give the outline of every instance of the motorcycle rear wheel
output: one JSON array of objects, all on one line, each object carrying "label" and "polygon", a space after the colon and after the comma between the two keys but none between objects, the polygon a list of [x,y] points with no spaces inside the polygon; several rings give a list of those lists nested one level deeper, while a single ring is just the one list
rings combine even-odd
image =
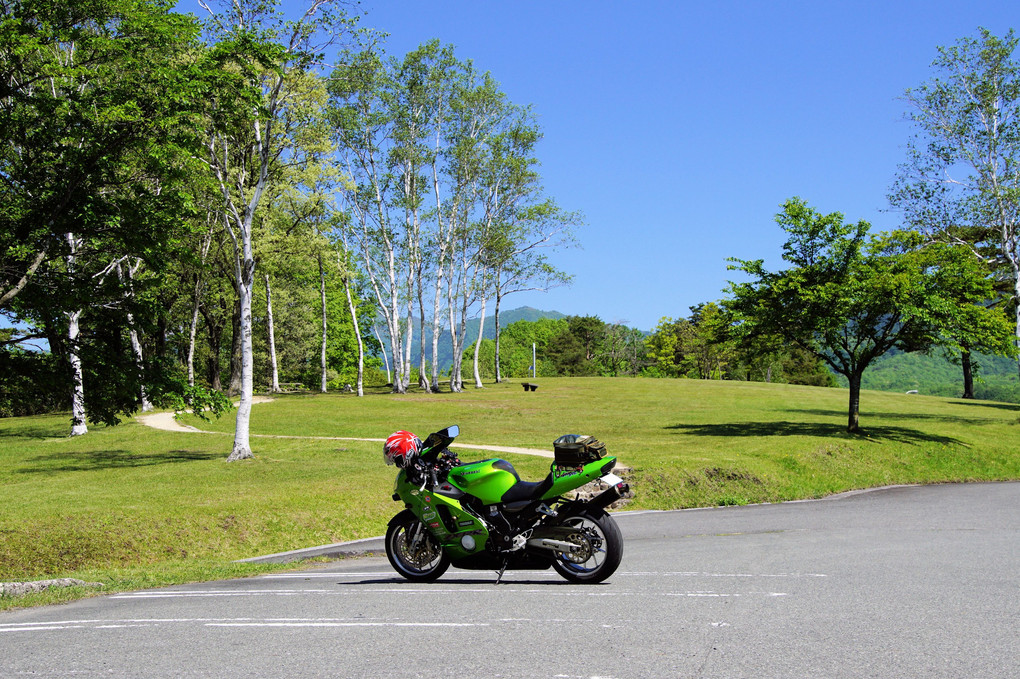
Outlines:
[{"label": "motorcycle rear wheel", "polygon": [[558,525],[576,528],[577,532],[570,541],[578,544],[579,549],[571,555],[559,554],[553,559],[553,567],[562,576],[570,582],[591,584],[602,582],[613,574],[621,563],[623,552],[623,544],[622,535],[616,523],[609,514],[601,510],[586,510],[562,519]]},{"label": "motorcycle rear wheel", "polygon": [[385,541],[386,554],[393,568],[402,576],[408,580],[416,582],[430,582],[439,578],[448,568],[450,564],[449,558],[427,529],[410,510],[405,510],[392,519],[387,530]]}]

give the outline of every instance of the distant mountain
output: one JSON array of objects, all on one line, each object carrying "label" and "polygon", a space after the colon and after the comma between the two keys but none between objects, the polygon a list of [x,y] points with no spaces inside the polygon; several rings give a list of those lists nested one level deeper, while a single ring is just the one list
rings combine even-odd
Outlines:
[{"label": "distant mountain", "polygon": [[[526,306],[510,310],[501,310],[500,315],[500,327],[503,328],[517,321],[523,320],[533,322],[542,319],[557,319],[566,318],[566,314],[555,311],[545,311]],[[452,363],[452,357],[451,338],[448,330],[444,330],[439,339],[439,361],[441,369],[447,369]],[[479,318],[474,318],[467,321],[465,348],[472,345],[478,337]],[[494,315],[487,315],[483,329],[483,339],[495,339],[495,320]],[[412,340],[412,363],[416,366],[420,350],[421,338],[416,335]],[[427,327],[425,340],[427,358],[431,359],[431,333]],[[388,353],[389,349],[388,337],[382,331],[380,335]],[[417,317],[414,321],[416,333],[418,321]]]},{"label": "distant mountain", "polygon": [[[566,315],[557,311],[545,311],[529,307],[522,307],[507,311],[500,311],[500,326],[503,328],[515,322],[522,320],[532,322],[542,319],[557,319],[566,318]],[[490,339],[495,339],[495,319],[493,314],[486,317],[483,332],[483,338]],[[477,337],[479,319],[470,319],[467,323],[467,336],[469,340],[466,345],[474,342]],[[448,342],[450,335],[446,335]]]}]

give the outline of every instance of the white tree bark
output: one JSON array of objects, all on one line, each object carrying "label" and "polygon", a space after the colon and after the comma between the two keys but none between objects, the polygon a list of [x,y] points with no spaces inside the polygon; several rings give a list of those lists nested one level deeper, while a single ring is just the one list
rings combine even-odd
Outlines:
[{"label": "white tree bark", "polygon": [[[85,435],[88,431],[85,407],[82,363],[78,351],[78,339],[80,335],[80,318],[83,311],[79,309],[67,313],[68,321],[68,357],[72,374],[72,391],[71,395],[72,415],[72,423],[71,436]],[[76,266],[77,252],[81,241],[75,237],[73,233],[67,233],[65,237],[69,245],[69,253],[67,257],[67,266],[69,271],[73,271]]]},{"label": "white tree bark", "polygon": [[216,218],[210,214],[208,218],[209,228],[203,239],[201,246],[200,270],[196,275],[191,320],[189,328],[189,339],[187,359],[188,380],[189,386],[194,387],[195,383],[194,358],[198,321],[200,310],[201,298],[204,287],[203,273],[211,244]]},{"label": "white tree bark", "polygon": [[[128,311],[126,315],[128,324],[129,335],[136,366],[140,380],[143,376],[144,362],[143,351],[134,320],[133,312]],[[118,277],[125,288],[125,296],[129,298],[133,297],[133,288],[132,283],[134,275],[142,261],[137,259],[135,263],[128,263],[126,277],[122,265],[119,261],[116,266]],[[148,398],[144,382],[140,386],[139,396],[142,413],[151,411],[153,407]]]},{"label": "white tree bark", "polygon": [[254,274],[254,262],[252,250],[249,221],[247,235],[242,244],[241,258],[236,261],[236,273],[238,280],[241,320],[240,326],[241,340],[241,389],[232,451],[227,460],[232,461],[254,457],[250,444],[250,416],[253,399],[253,357],[252,334],[252,294]]},{"label": "white tree bark", "polygon": [[431,357],[432,355],[431,374],[431,389],[434,393],[439,391],[439,375],[440,371],[439,358],[439,343],[442,330],[441,313],[442,269],[437,270],[437,277],[433,302],[432,338]]},{"label": "white tree bark", "polygon": [[72,427],[70,435],[75,436],[83,435],[88,432],[84,399],[83,373],[81,360],[78,354],[77,343],[80,333],[79,321],[82,311],[78,310],[68,313],[68,355],[72,373]]},{"label": "white tree bark", "polygon": [[321,314],[321,350],[320,355],[321,377],[320,389],[321,393],[327,393],[328,389],[327,362],[327,313],[326,284],[325,273],[321,253],[318,253],[318,261],[320,280]]},{"label": "white tree bark", "polygon": [[387,382],[392,382],[392,378],[391,369],[387,353],[377,328],[373,326],[373,333],[380,345],[383,348],[381,352],[384,362],[385,369],[387,374]]},{"label": "white tree bark", "polygon": [[403,345],[404,352],[403,359],[403,374],[401,380],[406,390],[410,386],[411,370],[412,363],[411,360],[411,351],[413,340],[413,331],[414,327],[412,309],[412,303],[409,298],[405,326],[405,333]]},{"label": "white tree bark", "polygon": [[494,364],[495,379],[496,383],[502,383],[503,379],[501,371],[500,356],[500,316],[501,296],[497,290],[495,298],[494,317],[494,335],[495,339]]},{"label": "white tree bark", "polygon": [[196,282],[196,288],[193,302],[192,315],[189,328],[189,340],[187,358],[187,363],[188,383],[190,387],[195,387],[194,359],[197,331],[200,303],[200,282]]},{"label": "white tree bark", "polygon": [[[358,349],[357,385],[356,390],[359,397],[364,395],[364,343],[361,336],[360,328],[357,311],[350,288],[349,273],[344,272],[343,277],[343,283],[347,299],[349,312],[351,316],[355,336],[357,341]],[[338,265],[343,269],[338,256]]]},{"label": "white tree bark", "polygon": [[272,299],[270,279],[269,274],[264,274],[267,308],[267,325],[271,372],[271,380],[270,391],[275,394],[280,392],[277,355],[275,343],[275,331],[272,304]]},{"label": "white tree bark", "polygon": [[475,382],[475,387],[479,389],[484,388],[480,374],[479,365],[480,348],[483,337],[487,298],[483,295],[481,300],[478,335],[475,345],[473,360],[473,370]]}]

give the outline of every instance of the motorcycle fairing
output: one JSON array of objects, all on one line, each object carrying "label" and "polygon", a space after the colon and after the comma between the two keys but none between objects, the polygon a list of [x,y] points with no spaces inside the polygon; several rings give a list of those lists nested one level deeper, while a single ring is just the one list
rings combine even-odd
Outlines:
[{"label": "motorcycle fairing", "polygon": [[[409,482],[406,473],[402,470],[397,477],[395,493],[420,520],[453,559],[484,550],[485,544],[488,537],[488,530],[479,518],[464,510],[457,498],[463,494],[455,489],[443,492],[433,492],[428,489],[423,489]],[[475,544],[474,550],[466,550],[461,541],[465,535],[471,535]]]}]

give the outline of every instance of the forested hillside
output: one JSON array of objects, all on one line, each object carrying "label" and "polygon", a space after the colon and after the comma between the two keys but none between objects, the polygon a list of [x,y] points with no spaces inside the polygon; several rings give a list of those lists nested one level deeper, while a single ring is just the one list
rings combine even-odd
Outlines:
[{"label": "forested hillside", "polygon": [[[963,378],[960,366],[939,354],[907,353],[894,350],[877,360],[864,375],[861,386],[866,389],[904,392],[916,390],[921,394],[960,398],[963,390]],[[1020,382],[1015,361],[999,356],[980,354],[973,359],[977,367],[975,379],[975,398],[1020,403]],[[846,386],[844,378],[840,386]]]}]

